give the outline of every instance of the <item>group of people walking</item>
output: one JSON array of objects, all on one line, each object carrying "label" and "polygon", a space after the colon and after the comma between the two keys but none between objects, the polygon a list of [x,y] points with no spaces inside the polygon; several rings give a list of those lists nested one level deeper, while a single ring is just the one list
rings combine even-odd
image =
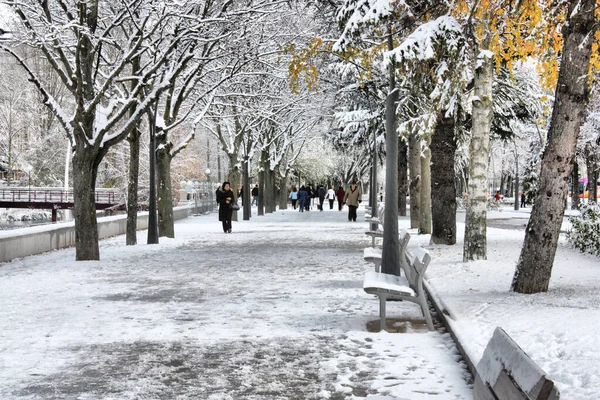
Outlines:
[{"label": "group of people walking", "polygon": [[[323,211],[323,205],[327,199],[329,203],[329,209],[333,210],[336,199],[338,203],[338,210],[341,212],[345,203],[348,207],[348,221],[356,221],[357,215],[356,211],[359,205],[362,201],[362,193],[354,181],[346,191],[341,185],[336,191],[333,185],[326,190],[322,184],[315,188],[310,185],[306,186],[302,185],[299,190],[293,186],[289,196],[294,210],[298,208],[300,212],[309,211],[311,207],[311,202],[316,202],[319,211]],[[221,221],[224,233],[232,233],[232,228],[231,222],[233,211],[238,209],[234,194],[230,186],[230,182],[225,181],[217,190],[216,195],[216,200],[219,205],[219,221]],[[258,184],[252,190],[252,205],[258,202]],[[238,191],[239,198],[242,198],[243,188]]]},{"label": "group of people walking", "polygon": [[310,185],[306,186],[302,185],[299,190],[294,186],[289,196],[294,210],[298,207],[300,212],[309,211],[313,200],[317,203],[318,210],[323,211],[324,200],[328,200],[330,210],[334,209],[334,204],[337,199],[338,205],[338,210],[342,211],[343,205],[347,203],[349,210],[348,221],[356,221],[356,210],[359,204],[362,200],[362,194],[356,183],[352,183],[346,191],[341,185],[336,191],[333,185],[326,190],[322,184],[315,189]]}]

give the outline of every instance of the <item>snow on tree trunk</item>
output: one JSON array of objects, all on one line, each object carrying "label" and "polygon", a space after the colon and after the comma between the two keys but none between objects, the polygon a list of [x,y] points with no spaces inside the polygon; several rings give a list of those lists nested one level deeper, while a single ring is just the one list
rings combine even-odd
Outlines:
[{"label": "snow on tree trunk", "polygon": [[98,233],[95,200],[95,186],[97,167],[95,160],[97,158],[96,149],[93,147],[84,147],[75,152],[73,156],[73,184],[74,206],[76,250],[76,261],[93,260],[99,260],[99,254]]},{"label": "snow on tree trunk", "polygon": [[128,190],[126,236],[126,245],[133,245],[137,244],[137,224],[138,202],[139,174],[140,152],[140,132],[136,126],[130,133],[128,138],[129,146],[129,161],[128,184]]},{"label": "snow on tree trunk", "polygon": [[398,139],[398,162],[397,166],[398,180],[398,212],[400,216],[406,216],[407,203],[406,199],[407,195],[408,181],[408,169],[407,146],[404,140]]},{"label": "snow on tree trunk", "polygon": [[419,234],[431,234],[432,230],[432,211],[431,188],[431,156],[430,143],[431,139],[430,135],[427,135],[426,140],[426,147],[423,151],[423,157],[421,157],[421,180],[420,203]]},{"label": "snow on tree trunk", "polygon": [[434,134],[431,140],[431,177],[432,221],[432,228],[431,243],[452,245],[456,243],[456,191],[454,181],[454,160],[456,148],[456,143],[454,133],[454,118],[446,116],[444,111],[438,115]]},{"label": "snow on tree trunk", "polygon": [[587,79],[589,69],[593,36],[596,28],[594,13],[596,0],[584,0],[578,5],[577,9],[568,13],[570,17],[564,32],[564,42],[553,111],[549,129],[547,145],[543,155],[539,177],[539,188],[527,227],[524,242],[514,275],[511,290],[521,293],[533,293],[544,292],[548,290],[561,225],[563,218],[570,174],[578,136],[589,97],[589,83]]},{"label": "snow on tree trunk", "polygon": [[472,260],[487,259],[487,239],[486,235],[487,221],[487,179],[489,164],[489,138],[493,113],[492,107],[493,53],[488,50],[482,50],[478,56],[474,79],[474,90],[472,120],[472,135],[469,152],[470,156],[469,174],[465,229],[463,260],[466,262]]},{"label": "snow on tree trunk", "polygon": [[[394,62],[390,62],[389,73],[389,91],[386,100],[386,181],[385,204],[393,206],[385,206],[384,215],[384,230],[381,271],[383,273],[396,275],[400,275],[400,266],[399,253],[400,253],[398,225],[398,208],[394,206],[398,204],[398,135],[396,129],[396,105],[399,95],[397,88],[395,86],[395,69]],[[391,32],[388,35],[388,50],[393,49],[393,42]]]},{"label": "snow on tree trunk", "polygon": [[409,137],[408,153],[409,175],[409,188],[410,210],[410,225],[411,229],[419,228],[420,210],[421,175],[421,147],[420,140],[416,134],[410,134]]},{"label": "snow on tree trunk", "polygon": [[156,153],[157,178],[158,214],[158,225],[159,237],[165,237],[174,238],[174,227],[173,212],[172,191],[170,167],[171,165],[170,147],[162,143],[162,138],[167,136],[161,133],[161,139],[157,138],[160,146]]}]

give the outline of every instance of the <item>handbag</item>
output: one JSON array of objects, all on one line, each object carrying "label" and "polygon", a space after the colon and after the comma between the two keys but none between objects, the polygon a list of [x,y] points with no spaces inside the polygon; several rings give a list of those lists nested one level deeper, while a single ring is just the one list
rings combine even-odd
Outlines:
[{"label": "handbag", "polygon": [[230,206],[229,206],[231,210],[239,210],[240,208],[240,206],[236,203],[238,202],[234,202],[230,203]]}]

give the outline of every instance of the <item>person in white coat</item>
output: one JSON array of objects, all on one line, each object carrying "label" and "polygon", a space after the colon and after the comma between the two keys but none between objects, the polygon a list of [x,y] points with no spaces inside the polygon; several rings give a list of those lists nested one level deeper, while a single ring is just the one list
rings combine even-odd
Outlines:
[{"label": "person in white coat", "polygon": [[336,197],[336,194],[333,186],[331,186],[328,190],[326,194],[326,198],[329,200],[330,210],[333,209],[334,202]]}]

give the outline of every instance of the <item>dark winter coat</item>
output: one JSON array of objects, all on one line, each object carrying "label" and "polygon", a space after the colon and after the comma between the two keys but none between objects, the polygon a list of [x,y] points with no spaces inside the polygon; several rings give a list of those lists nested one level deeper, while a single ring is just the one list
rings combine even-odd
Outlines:
[{"label": "dark winter coat", "polygon": [[298,198],[301,202],[305,201],[308,198],[310,198],[308,191],[305,189],[301,188],[298,193]]},{"label": "dark winter coat", "polygon": [[336,195],[339,202],[343,202],[344,200],[345,192],[343,188],[341,186],[337,191]]},{"label": "dark winter coat", "polygon": [[[224,190],[217,190],[217,202],[219,205],[219,221],[227,221],[231,220],[232,215],[232,211],[230,207],[231,202],[235,200],[232,190],[222,191]],[[232,199],[230,203],[226,203],[228,196]]]},{"label": "dark winter coat", "polygon": [[325,188],[322,186],[320,186],[318,190],[318,196],[321,201],[325,198],[326,192]]}]

